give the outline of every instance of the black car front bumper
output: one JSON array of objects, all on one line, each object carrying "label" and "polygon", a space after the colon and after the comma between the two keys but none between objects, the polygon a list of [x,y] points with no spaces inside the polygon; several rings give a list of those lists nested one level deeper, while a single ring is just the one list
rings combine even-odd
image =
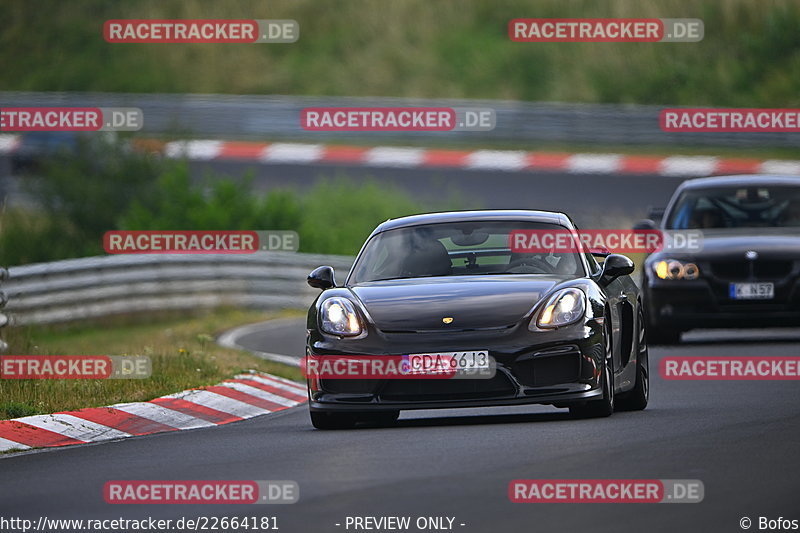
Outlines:
[{"label": "black car front bumper", "polygon": [[493,378],[485,379],[308,379],[311,411],[346,411],[399,410],[529,404],[533,403],[563,405],[591,400],[602,395],[599,378],[604,356],[602,326],[592,320],[551,331],[531,331],[521,325],[489,331],[385,334],[372,328],[363,339],[338,339],[311,330],[307,350],[311,356],[340,355],[393,355],[480,350],[487,350],[498,366]]},{"label": "black car front bumper", "polygon": [[774,284],[775,298],[767,300],[736,300],[729,297],[729,285],[735,281],[713,278],[703,278],[695,280],[664,280],[648,277],[644,291],[644,303],[652,326],[684,330],[699,328],[732,328],[800,326],[800,280],[795,277],[773,280],[744,279],[739,282],[769,282]]}]

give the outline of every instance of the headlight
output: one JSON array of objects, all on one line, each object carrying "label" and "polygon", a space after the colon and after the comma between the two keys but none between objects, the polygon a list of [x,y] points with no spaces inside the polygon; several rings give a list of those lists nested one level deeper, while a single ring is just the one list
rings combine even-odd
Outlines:
[{"label": "headlight", "polygon": [[657,277],[661,279],[678,280],[684,279],[689,280],[693,280],[698,278],[700,274],[699,269],[695,263],[679,261],[679,260],[668,259],[657,262],[653,264],[653,269]]},{"label": "headlight", "polygon": [[583,318],[586,310],[586,299],[585,295],[581,290],[573,288],[568,288],[556,292],[549,298],[538,315],[536,321],[536,325],[540,328],[555,328],[573,323]]},{"label": "headlight", "polygon": [[337,297],[333,297],[326,300],[321,304],[320,311],[320,319],[321,329],[326,333],[342,336],[355,336],[360,334],[362,330],[361,325],[352,302],[345,298]]}]

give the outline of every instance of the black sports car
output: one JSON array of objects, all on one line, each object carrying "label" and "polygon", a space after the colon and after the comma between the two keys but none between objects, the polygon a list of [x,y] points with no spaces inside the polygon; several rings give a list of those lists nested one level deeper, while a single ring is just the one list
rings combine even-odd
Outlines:
[{"label": "black sports car", "polygon": [[[645,261],[643,291],[649,325],[650,342],[668,344],[679,342],[681,332],[696,328],[726,328],[792,326],[800,326],[800,177],[780,177],[757,175],[744,175],[687,180],[677,189],[663,215],[660,226],[664,230],[701,230],[703,237],[701,250],[690,252],[656,252]],[[651,219],[638,224],[636,229],[653,229],[659,226]]]},{"label": "black sports car", "polygon": [[336,286],[332,267],[319,267],[308,276],[309,285],[323,290],[308,312],[307,360],[343,355],[377,357],[448,354],[453,358],[487,353],[493,364],[493,376],[468,379],[331,379],[309,375],[309,404],[313,426],[322,429],[350,427],[359,422],[392,424],[401,410],[506,405],[537,403],[569,408],[575,416],[608,416],[616,409],[644,409],[648,401],[649,375],[647,343],[639,290],[629,276],[635,268],[631,260],[621,255],[607,255],[601,265],[584,248],[561,252],[519,253],[510,246],[510,236],[517,231],[576,231],[567,215],[552,212],[499,210],[425,214],[390,220],[378,226],[365,242],[344,284]]}]

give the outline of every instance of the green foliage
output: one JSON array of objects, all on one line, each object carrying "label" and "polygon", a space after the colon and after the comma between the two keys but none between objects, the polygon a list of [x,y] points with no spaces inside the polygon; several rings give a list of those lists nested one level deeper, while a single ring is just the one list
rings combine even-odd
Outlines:
[{"label": "green foliage", "polygon": [[[0,90],[160,92],[430,97],[757,107],[798,107],[800,100],[800,4],[795,0],[719,0],[702,2],[694,0],[472,0],[432,2],[428,0],[319,2],[315,0],[235,0],[213,3],[195,0],[173,3],[156,0],[103,1],[5,0],[0,28]],[[234,18],[242,14],[258,19],[281,18],[298,20],[302,33],[297,43],[282,45],[225,44],[219,45],[107,44],[100,36],[103,21],[114,18]],[[512,18],[555,17],[701,18],[705,25],[705,38],[699,43],[514,43],[507,37],[507,24]]]},{"label": "green foliage", "polygon": [[31,191],[44,207],[35,211],[14,210],[0,215],[0,264],[13,265],[102,254],[102,235],[110,230],[295,230],[300,235],[300,252],[354,255],[374,227],[386,219],[430,210],[457,209],[462,203],[457,196],[429,205],[418,204],[402,191],[371,180],[356,182],[343,175],[323,179],[303,194],[291,189],[274,189],[265,194],[253,192],[251,175],[243,178],[209,175],[198,184],[191,180],[187,163],[180,161],[155,161],[149,156],[122,151],[116,146],[108,146],[101,157],[95,149],[71,158],[61,157],[45,165],[41,172],[29,177]]}]

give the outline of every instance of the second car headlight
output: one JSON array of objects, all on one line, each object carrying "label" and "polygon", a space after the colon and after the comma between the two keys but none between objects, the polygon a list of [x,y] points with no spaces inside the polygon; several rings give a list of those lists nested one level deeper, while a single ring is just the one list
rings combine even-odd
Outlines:
[{"label": "second car headlight", "polygon": [[342,336],[356,336],[360,334],[362,330],[360,321],[356,313],[354,304],[346,298],[336,297],[332,297],[321,303],[320,310],[320,322],[321,328],[325,333]]},{"label": "second car headlight", "polygon": [[653,270],[658,278],[668,280],[693,280],[698,278],[700,274],[699,269],[695,263],[687,262],[671,259],[665,259],[657,262],[653,264]]},{"label": "second car headlight", "polygon": [[538,315],[536,321],[536,326],[540,328],[555,328],[573,323],[583,318],[586,310],[586,299],[585,294],[581,290],[574,288],[567,288],[556,292],[549,298]]}]

